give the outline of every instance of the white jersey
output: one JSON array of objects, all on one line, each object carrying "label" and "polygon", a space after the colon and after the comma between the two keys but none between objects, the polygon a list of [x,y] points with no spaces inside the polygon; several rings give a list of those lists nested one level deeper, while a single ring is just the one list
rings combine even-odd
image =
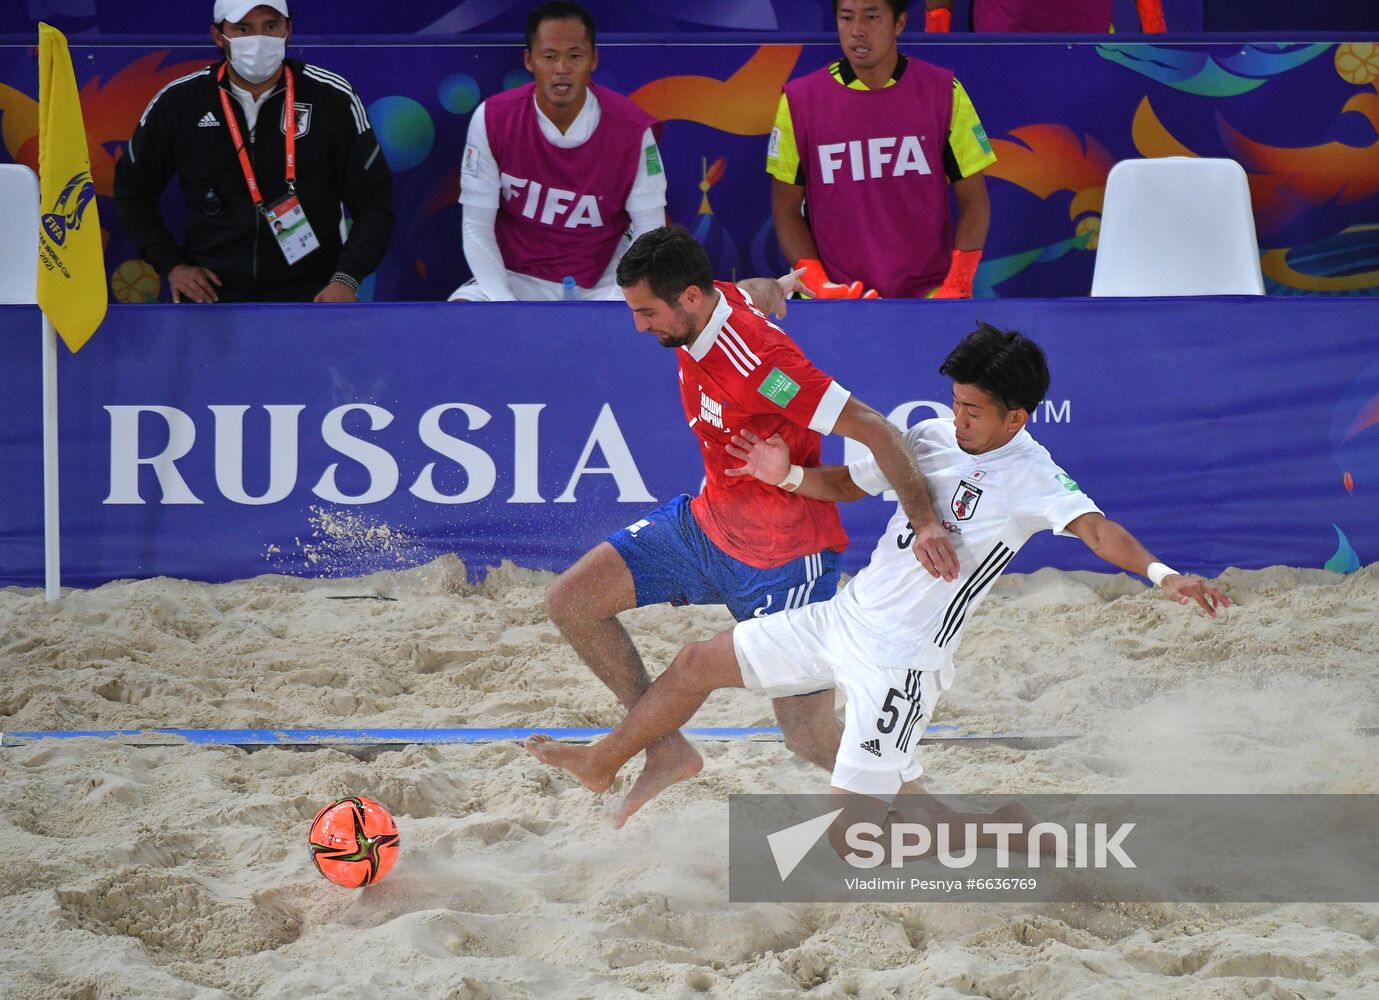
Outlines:
[{"label": "white jersey", "polygon": [[[863,655],[879,668],[938,672],[942,689],[952,686],[954,655],[971,614],[1023,544],[1038,531],[1048,529],[1063,535],[1070,521],[1099,509],[1053,461],[1049,453],[1023,429],[1003,447],[976,456],[958,447],[952,419],[930,419],[911,428],[904,436],[927,482],[932,503],[955,548],[961,568],[956,582],[930,576],[912,553],[913,532],[906,514],[898,505],[867,564],[835,599]],[[853,483],[870,494],[879,494],[890,487],[873,456],[848,466]]]}]

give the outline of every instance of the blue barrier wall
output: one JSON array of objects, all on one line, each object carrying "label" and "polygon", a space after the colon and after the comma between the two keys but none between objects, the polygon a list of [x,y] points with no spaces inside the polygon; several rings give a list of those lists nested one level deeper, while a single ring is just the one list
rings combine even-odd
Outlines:
[{"label": "blue barrier wall", "polygon": [[[696,492],[703,470],[677,398],[674,359],[651,338],[637,335],[622,304],[131,307],[113,311],[93,341],[75,358],[59,348],[65,582],[86,586],[121,577],[159,575],[223,581],[268,572],[340,575],[411,565],[454,550],[473,567],[510,559],[528,566],[563,568],[597,540],[676,492]],[[795,304],[785,325],[815,362],[866,401],[909,424],[949,400],[949,386],[935,369],[976,318],[1026,331],[1048,349],[1054,385],[1031,430],[1099,503],[1173,565],[1214,573],[1226,566],[1292,565],[1346,569],[1379,558],[1379,324],[1373,304],[1362,300],[1166,300]],[[42,571],[39,317],[33,308],[0,307],[0,469],[0,584],[37,585]],[[891,506],[873,498],[846,507],[850,570],[864,562]],[[1016,567],[1099,568],[1078,542],[1043,536],[1022,553]],[[842,442],[830,439],[824,461],[842,460]]]}]

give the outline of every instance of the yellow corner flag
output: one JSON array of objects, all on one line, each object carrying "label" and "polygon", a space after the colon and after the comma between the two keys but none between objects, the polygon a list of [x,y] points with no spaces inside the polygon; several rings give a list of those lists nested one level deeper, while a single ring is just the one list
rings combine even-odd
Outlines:
[{"label": "yellow corner flag", "polygon": [[39,23],[39,165],[42,214],[40,222],[37,302],[72,352],[78,351],[99,327],[107,310],[103,249],[85,128],[71,59],[65,35],[53,27]]}]

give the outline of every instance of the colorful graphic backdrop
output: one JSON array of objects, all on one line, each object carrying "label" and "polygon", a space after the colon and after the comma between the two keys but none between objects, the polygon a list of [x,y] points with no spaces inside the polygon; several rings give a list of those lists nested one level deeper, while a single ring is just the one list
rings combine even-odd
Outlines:
[{"label": "colorful graphic backdrop", "polygon": [[[1379,288],[1379,42],[1310,43],[1084,42],[1020,43],[956,35],[947,42],[910,44],[906,52],[953,68],[972,96],[1000,158],[990,171],[994,221],[977,287],[981,296],[1073,296],[1088,292],[1106,174],[1116,160],[1140,155],[1234,156],[1250,173],[1266,282],[1270,293],[1373,295]],[[660,119],[672,217],[701,236],[721,276],[779,272],[784,266],[770,225],[765,143],[781,84],[837,57],[837,43],[603,45],[598,80],[627,94]],[[480,99],[526,81],[519,45],[398,44],[293,46],[295,54],[349,77],[367,104],[398,181],[398,222],[391,253],[365,292],[379,300],[440,300],[468,276],[460,248],[459,159],[469,115]],[[163,84],[212,59],[210,43],[173,47],[74,45],[98,195],[109,200],[115,162],[147,101]],[[37,147],[36,60],[32,47],[0,45],[0,157],[34,165]],[[111,204],[101,204],[113,296],[122,301],[148,301],[161,293],[158,277],[136,258]],[[168,196],[168,217],[176,221],[179,209]]]},{"label": "colorful graphic backdrop", "polygon": [[[381,4],[367,0],[296,0],[291,4],[298,33],[353,35],[405,34],[520,33],[536,0],[409,0],[404,4]],[[700,0],[689,4],[672,0],[583,0],[582,5],[591,12],[601,33],[736,32],[812,32],[833,30],[832,0]],[[29,0],[0,9],[0,34],[30,31],[35,20],[44,20],[67,32],[107,35],[204,34],[211,15],[211,0],[186,0],[173,4],[132,5],[114,0]],[[1200,31],[1203,25],[1203,0],[1161,0],[1168,29],[1178,33]],[[1139,30],[1134,0],[1116,0],[1114,7],[1115,26],[1122,32]],[[971,0],[953,0],[953,29],[958,32],[968,28]],[[914,20],[912,31],[922,31],[923,16]],[[916,0],[910,6],[917,11],[923,6]]]}]

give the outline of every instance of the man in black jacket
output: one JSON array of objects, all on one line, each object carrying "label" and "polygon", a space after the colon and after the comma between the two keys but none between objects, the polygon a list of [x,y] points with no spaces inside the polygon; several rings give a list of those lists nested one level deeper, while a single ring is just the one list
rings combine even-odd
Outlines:
[{"label": "man in black jacket", "polygon": [[[166,86],[148,105],[116,169],[115,195],[123,224],[141,253],[168,281],[174,301],[357,301],[359,285],[382,261],[394,221],[392,177],[360,98],[343,77],[283,56],[292,28],[286,0],[216,0],[211,33],[223,60]],[[186,204],[185,237],[180,246],[160,214],[159,199],[175,173]],[[341,243],[341,202],[353,220],[348,239]],[[289,131],[285,109],[290,97],[296,127]]]}]

